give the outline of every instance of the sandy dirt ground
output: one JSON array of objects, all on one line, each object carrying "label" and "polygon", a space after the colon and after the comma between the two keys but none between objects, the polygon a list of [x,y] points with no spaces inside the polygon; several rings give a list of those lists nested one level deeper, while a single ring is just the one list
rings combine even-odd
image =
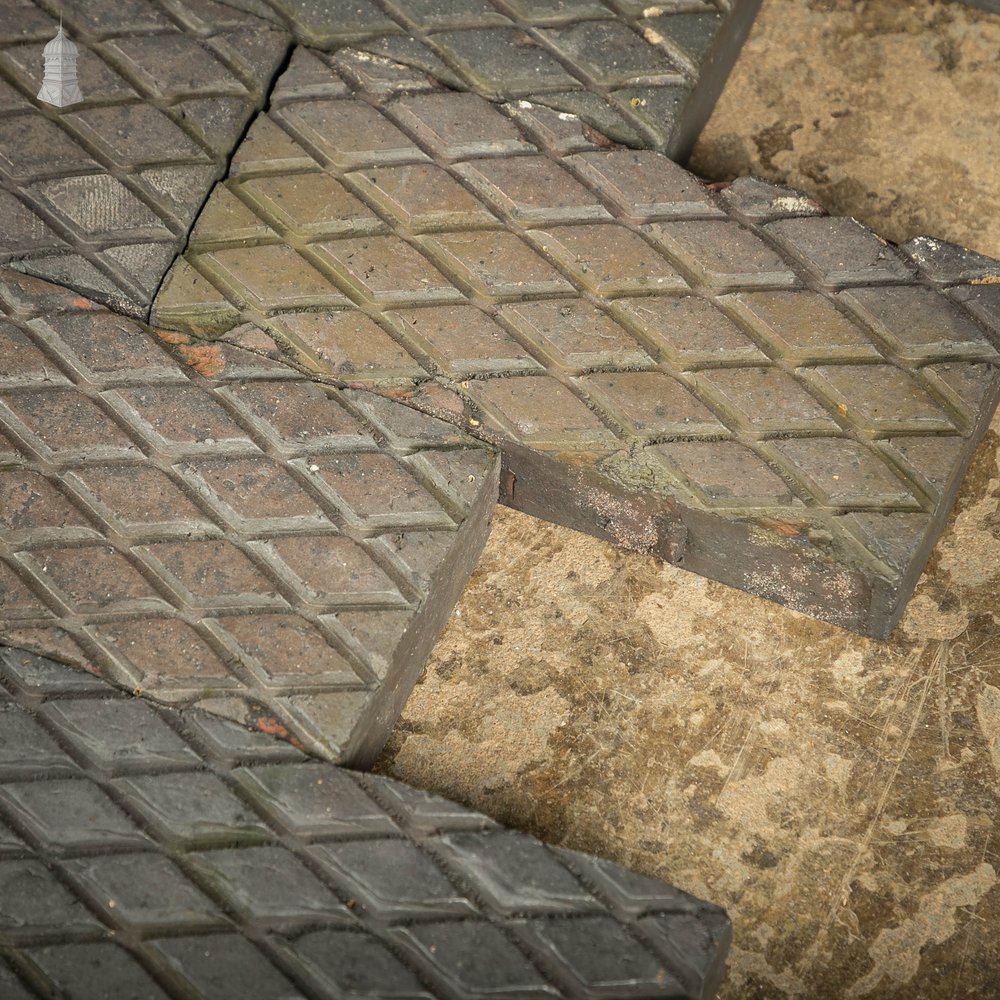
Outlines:
[{"label": "sandy dirt ground", "polygon": [[[1000,424],[996,419],[974,462],[952,517],[902,622],[888,642],[866,640],[644,557],[501,508],[486,551],[377,769],[458,799],[557,843],[607,856],[727,906],[736,928],[724,998],[853,997],[1000,998]],[[801,187],[836,211],[854,215],[897,242],[924,231],[1000,257],[1000,18],[955,3],[891,0],[765,0],[758,22],[694,155],[693,168],[716,181],[751,172]]]}]

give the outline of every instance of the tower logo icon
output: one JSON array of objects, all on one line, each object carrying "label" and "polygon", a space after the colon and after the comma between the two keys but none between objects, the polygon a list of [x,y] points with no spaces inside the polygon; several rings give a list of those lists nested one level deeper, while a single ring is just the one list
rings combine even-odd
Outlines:
[{"label": "tower logo icon", "polygon": [[38,100],[57,107],[64,107],[84,100],[77,79],[77,67],[78,49],[76,45],[65,33],[60,20],[59,29],[55,37],[47,43],[43,51],[44,59],[44,74],[42,86],[37,96]]}]

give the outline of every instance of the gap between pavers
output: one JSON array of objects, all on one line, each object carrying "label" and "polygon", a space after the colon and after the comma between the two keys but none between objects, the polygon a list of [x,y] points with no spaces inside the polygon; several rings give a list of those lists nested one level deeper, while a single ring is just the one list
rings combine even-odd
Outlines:
[{"label": "gap between pavers", "polygon": [[963,472],[998,400],[998,262],[923,237],[898,251],[852,219],[832,218],[799,192],[747,179],[715,192],[659,153],[617,148],[573,118],[533,106],[496,106],[472,94],[441,92],[419,76],[348,73],[300,47],[233,160],[231,176],[216,188],[154,306],[155,322],[206,338],[223,335],[342,385],[369,388],[461,426],[504,452],[501,499],[512,506],[671,562],[858,632],[884,637],[897,621],[946,518]]},{"label": "gap between pavers", "polygon": [[325,389],[283,365],[227,345],[190,345],[184,336],[160,335],[55,285],[0,268],[0,566],[0,641],[53,655],[157,700],[205,708],[265,731],[280,733],[323,757],[367,767],[378,754],[483,548],[498,489],[499,458],[447,424],[365,391]]},{"label": "gap between pavers", "polygon": [[98,678],[23,652],[0,647],[0,941],[0,994],[7,1000],[58,995],[230,1000],[385,998],[468,1000],[475,997],[606,998],[627,996],[709,1000],[721,982],[732,929],[724,911],[665,883],[573,851],[551,847],[455,804],[384,777],[360,774],[305,758],[289,745],[196,710],[174,711],[116,692]]}]

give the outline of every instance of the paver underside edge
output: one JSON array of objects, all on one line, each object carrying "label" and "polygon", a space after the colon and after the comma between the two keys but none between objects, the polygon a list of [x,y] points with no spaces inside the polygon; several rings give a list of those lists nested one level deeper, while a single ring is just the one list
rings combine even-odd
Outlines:
[{"label": "paver underside edge", "polygon": [[[397,645],[389,672],[394,678],[392,685],[382,689],[379,699],[372,699],[360,716],[354,732],[360,734],[354,742],[349,759],[350,765],[362,770],[371,769],[382,750],[430,656],[438,637],[459,600],[485,546],[494,507],[493,502],[476,505],[461,529],[445,560],[436,570],[427,588],[431,595],[407,629],[407,634]],[[500,463],[495,461],[484,489],[490,497],[498,496]]]},{"label": "paver underside edge", "polygon": [[724,88],[729,75],[750,32],[763,0],[750,0],[731,10],[729,30],[719,36],[700,69],[699,86],[685,104],[678,120],[674,135],[664,152],[673,160],[683,165],[687,164],[699,135],[707,123]]}]

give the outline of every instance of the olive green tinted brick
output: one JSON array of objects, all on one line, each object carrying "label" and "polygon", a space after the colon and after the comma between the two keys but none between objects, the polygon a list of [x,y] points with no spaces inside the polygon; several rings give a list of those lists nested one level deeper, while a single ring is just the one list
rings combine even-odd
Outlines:
[{"label": "olive green tinted brick", "polygon": [[[157,322],[197,335],[243,342],[251,335],[303,372],[381,392],[500,446],[505,462],[500,499],[512,506],[668,560],[864,634],[885,636],[902,613],[999,394],[997,263],[929,239],[896,249],[853,220],[830,216],[801,193],[748,179],[716,192],[656,151],[607,148],[581,122],[522,105],[495,105],[471,93],[366,91],[346,68],[318,70],[315,57],[298,51],[280,82],[281,102],[253,124],[245,144],[256,152],[252,178],[237,170],[212,193],[203,219],[234,218],[231,237],[199,220],[190,249],[169,276],[155,306]],[[278,191],[293,191],[299,177],[338,193],[319,231],[312,217],[285,211],[282,231],[248,244],[246,233],[273,220]],[[372,523],[354,508],[345,471],[323,471],[322,479],[357,525]],[[315,516],[275,482],[269,494],[275,518]],[[76,434],[113,443],[94,413],[79,411]],[[320,132],[314,123],[364,121],[360,132]]]}]

